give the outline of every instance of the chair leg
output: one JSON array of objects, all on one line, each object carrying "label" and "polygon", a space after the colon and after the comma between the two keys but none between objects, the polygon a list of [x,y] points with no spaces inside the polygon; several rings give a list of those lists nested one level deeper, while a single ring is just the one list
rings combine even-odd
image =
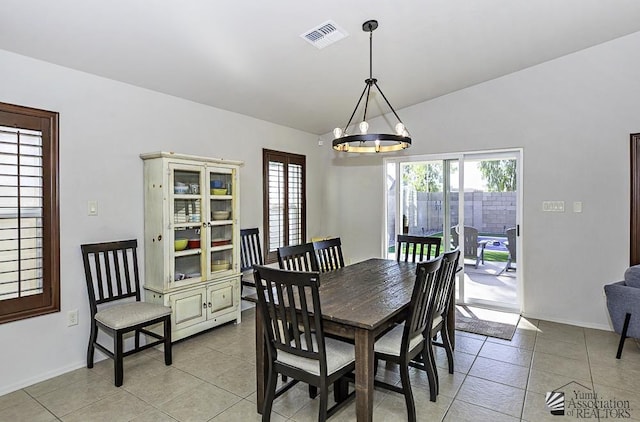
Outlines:
[{"label": "chair leg", "polygon": [[416,422],[416,412],[414,400],[410,383],[409,374],[409,362],[407,361],[400,364],[400,372],[402,388],[404,393],[405,400],[407,409],[408,421],[411,422]]},{"label": "chair leg", "polygon": [[310,399],[314,399],[318,394],[318,389],[316,386],[309,384],[308,387],[309,397]]},{"label": "chair leg", "polygon": [[87,368],[93,368],[94,364],[94,360],[95,342],[97,339],[97,325],[95,321],[96,320],[92,320],[91,324],[89,340],[87,354]]},{"label": "chair leg", "polygon": [[170,317],[167,317],[164,322],[164,353],[165,365],[172,365],[172,353],[171,330],[171,324]]},{"label": "chair leg", "polygon": [[423,364],[427,373],[429,384],[430,397],[430,401],[435,402],[438,392],[438,388],[437,369],[435,363],[434,353],[430,341],[425,341],[425,349],[422,354],[423,358]]},{"label": "chair leg", "polygon": [[115,386],[118,387],[122,386],[123,382],[123,333],[120,331],[116,331],[114,334],[114,370]]},{"label": "chair leg", "polygon": [[616,356],[616,359],[620,359],[623,349],[624,345],[627,335],[628,328],[630,321],[631,315],[630,313],[626,313],[622,331],[620,340]]},{"label": "chair leg", "polygon": [[449,374],[454,374],[454,363],[453,352],[449,335],[446,324],[443,324],[441,331],[441,338],[447,357]]},{"label": "chair leg", "polygon": [[349,382],[346,377],[343,377],[334,382],[334,401],[337,403],[344,401],[348,395],[348,388]]},{"label": "chair leg", "polygon": [[[326,384],[326,381],[322,381],[320,389],[320,400],[319,407],[318,422],[324,422],[327,420],[328,398],[328,388]],[[315,385],[314,388],[318,388]]]},{"label": "chair leg", "polygon": [[275,397],[277,378],[277,374],[271,370],[269,372],[266,392],[266,396],[264,399],[262,414],[262,421],[266,422],[270,421],[270,417],[273,403]]}]

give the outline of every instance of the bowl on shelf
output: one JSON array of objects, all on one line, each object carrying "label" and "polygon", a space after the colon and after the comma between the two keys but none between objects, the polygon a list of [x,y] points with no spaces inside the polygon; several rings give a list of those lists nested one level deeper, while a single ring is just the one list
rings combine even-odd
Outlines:
[{"label": "bowl on shelf", "polygon": [[221,180],[211,180],[210,185],[211,189],[217,188],[216,189],[220,188],[224,188],[224,182]]},{"label": "bowl on shelf", "polygon": [[195,249],[200,248],[200,239],[189,239],[188,242],[188,248],[191,249]]},{"label": "bowl on shelf", "polygon": [[230,268],[230,264],[228,261],[222,260],[213,260],[211,263],[211,272],[227,270]]},{"label": "bowl on shelf", "polygon": [[225,220],[229,219],[230,215],[230,211],[212,211],[212,219],[215,220]]},{"label": "bowl on shelf", "polygon": [[174,193],[177,194],[185,194],[189,193],[189,187],[188,185],[183,183],[177,182],[174,186]]},{"label": "bowl on shelf", "polygon": [[176,251],[180,251],[184,250],[187,246],[188,242],[188,239],[176,239],[174,242],[174,250]]},{"label": "bowl on shelf", "polygon": [[212,239],[212,243],[211,241],[212,246],[222,246],[227,245],[231,243],[231,239],[219,238],[215,238],[217,239]]},{"label": "bowl on shelf", "polygon": [[227,189],[225,188],[213,188],[210,190],[212,195],[226,195],[227,193]]}]

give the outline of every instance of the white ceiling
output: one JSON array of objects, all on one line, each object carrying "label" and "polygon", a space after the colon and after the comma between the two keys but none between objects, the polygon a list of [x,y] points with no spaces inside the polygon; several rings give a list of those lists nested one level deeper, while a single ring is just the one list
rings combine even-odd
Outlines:
[{"label": "white ceiling", "polygon": [[[0,49],[24,55],[317,134],[322,134],[346,123],[361,92],[369,72],[368,34],[362,31],[362,22],[376,18],[380,25],[373,35],[373,75],[394,107],[399,109],[517,71],[640,30],[640,0],[325,0],[313,2],[298,0],[81,0],[0,0]],[[348,37],[320,51],[300,38],[300,34],[330,19],[349,33]]]}]

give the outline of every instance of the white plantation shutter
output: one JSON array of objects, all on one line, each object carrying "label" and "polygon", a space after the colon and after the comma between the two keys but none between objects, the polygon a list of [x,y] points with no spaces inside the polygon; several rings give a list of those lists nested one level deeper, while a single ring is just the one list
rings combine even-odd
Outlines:
[{"label": "white plantation shutter", "polygon": [[264,192],[265,202],[264,206],[265,242],[267,254],[267,262],[274,262],[276,258],[276,252],[279,247],[304,243],[306,236],[305,209],[306,205],[305,188],[305,156],[268,150],[263,150],[264,182]]},{"label": "white plantation shutter", "polygon": [[43,217],[42,138],[40,132],[0,126],[0,301],[42,293],[43,289]]}]

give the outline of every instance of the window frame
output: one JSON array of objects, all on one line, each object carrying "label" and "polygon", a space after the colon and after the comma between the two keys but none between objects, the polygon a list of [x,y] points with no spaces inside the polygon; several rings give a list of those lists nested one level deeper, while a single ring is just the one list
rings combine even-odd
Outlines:
[{"label": "window frame", "polygon": [[59,205],[59,113],[55,112],[10,104],[0,102],[0,125],[5,126],[40,131],[42,135],[42,171],[43,183],[42,187],[43,213],[42,217],[43,221],[43,260],[42,293],[4,300],[0,300],[0,323],[5,323],[60,311],[60,238]]},{"label": "window frame", "polygon": [[295,164],[300,165],[302,169],[302,189],[301,196],[302,200],[301,223],[301,238],[306,240],[306,211],[307,207],[306,200],[306,156],[297,154],[267,149],[263,149],[263,231],[264,235],[263,238],[265,259],[265,263],[272,263],[277,262],[277,255],[276,251],[270,251],[269,198],[269,162],[279,162],[284,164],[284,181],[285,187],[284,200],[285,204],[284,215],[284,233],[281,233],[285,243],[285,246],[289,246],[289,210],[288,201],[289,197],[288,178],[289,164]]}]

